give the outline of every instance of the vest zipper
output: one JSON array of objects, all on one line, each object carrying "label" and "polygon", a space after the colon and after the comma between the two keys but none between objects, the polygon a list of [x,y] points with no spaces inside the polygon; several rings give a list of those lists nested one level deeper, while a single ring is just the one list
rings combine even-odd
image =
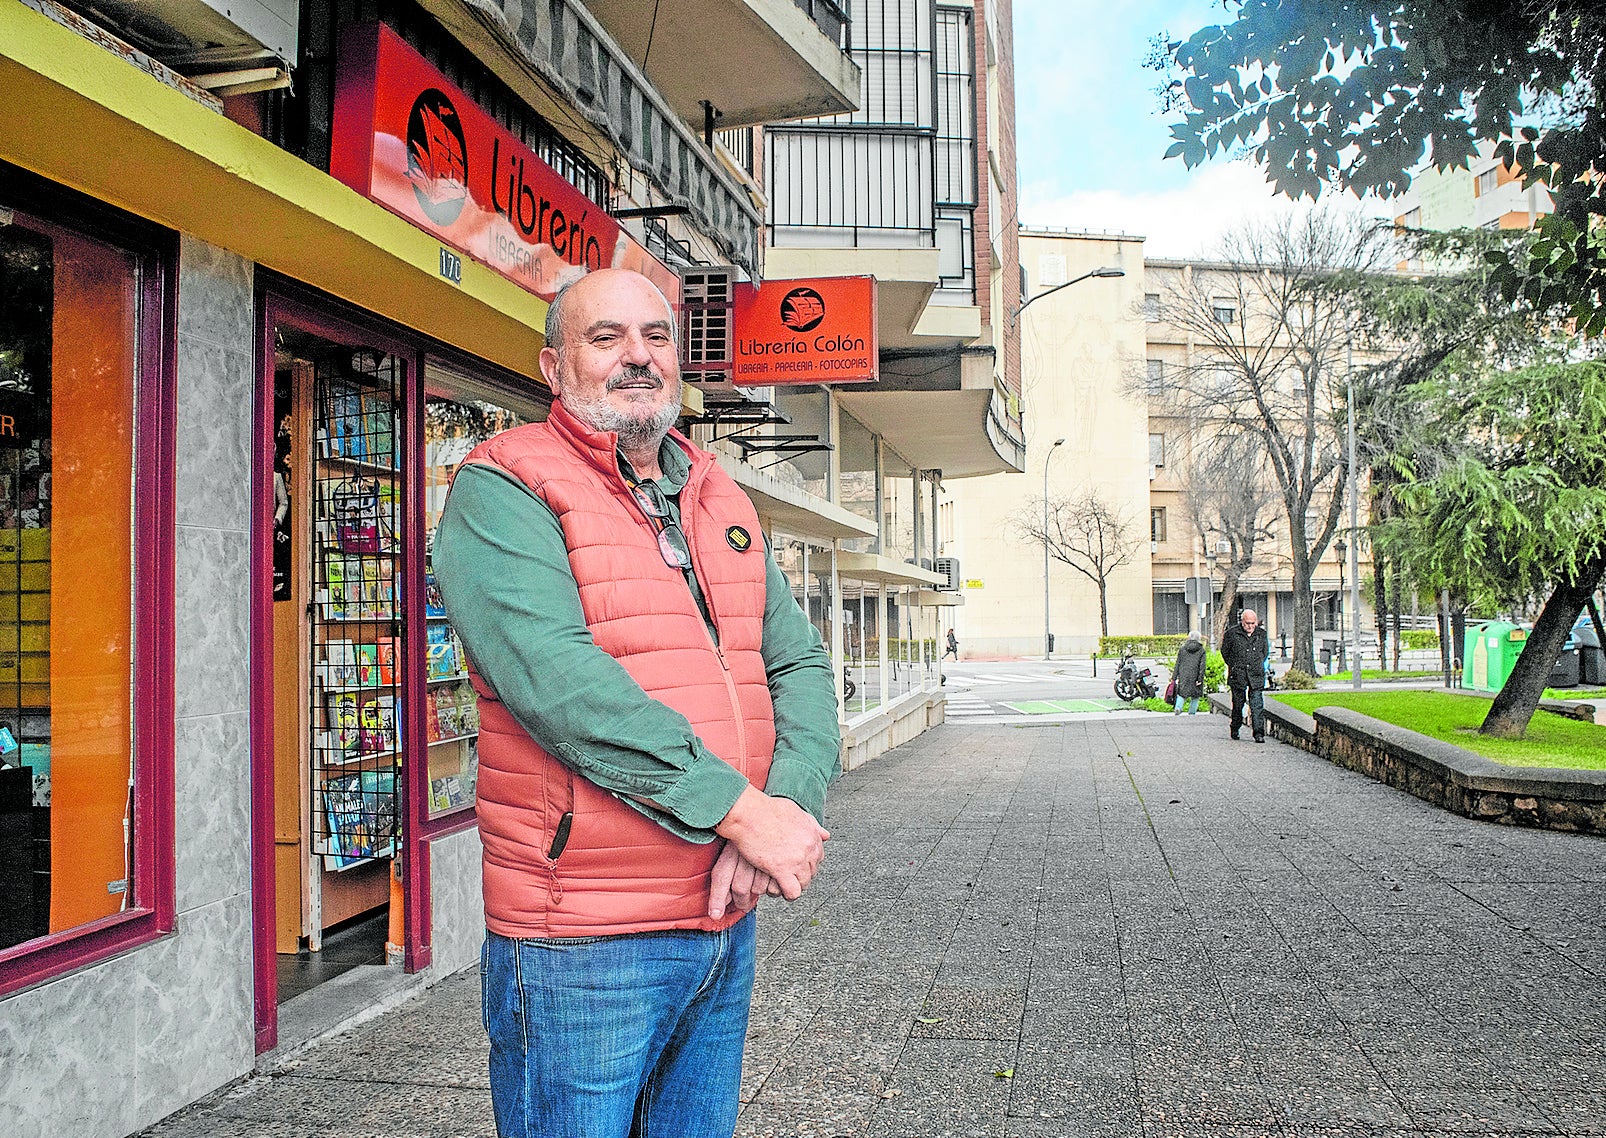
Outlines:
[{"label": "vest zipper", "polygon": [[730,701],[737,733],[739,760],[737,767],[744,775],[748,775],[748,752],[745,719],[740,704],[737,686],[722,649],[715,640],[713,646],[720,664]]}]

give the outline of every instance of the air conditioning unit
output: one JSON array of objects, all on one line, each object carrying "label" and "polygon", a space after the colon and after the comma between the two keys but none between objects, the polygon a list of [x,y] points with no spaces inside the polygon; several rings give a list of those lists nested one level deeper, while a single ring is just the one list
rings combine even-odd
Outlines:
[{"label": "air conditioning unit", "polygon": [[690,266],[680,269],[682,300],[680,316],[681,363],[690,380],[705,378],[697,373],[718,372],[728,376],[732,366],[734,346],[734,291],[736,284],[736,269],[731,266]]},{"label": "air conditioning unit", "polygon": [[962,583],[958,558],[940,557],[935,559],[934,566],[934,572],[946,576],[946,583],[938,586],[939,590],[955,592],[961,591]]}]

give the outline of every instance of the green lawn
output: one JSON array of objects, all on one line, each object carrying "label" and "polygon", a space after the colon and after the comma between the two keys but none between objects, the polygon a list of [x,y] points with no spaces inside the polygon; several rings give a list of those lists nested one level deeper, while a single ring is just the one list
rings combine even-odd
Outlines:
[{"label": "green lawn", "polygon": [[1324,691],[1320,692],[1278,692],[1267,696],[1289,707],[1308,713],[1318,707],[1339,706],[1461,746],[1497,762],[1515,766],[1581,769],[1606,769],[1606,728],[1541,711],[1535,713],[1524,738],[1515,741],[1477,735],[1477,729],[1487,714],[1491,703],[1487,699],[1441,691],[1353,692]]},{"label": "green lawn", "polygon": [[[1387,671],[1376,669],[1362,668],[1362,680],[1388,681],[1425,678],[1442,676],[1442,670],[1413,670]],[[1349,682],[1353,679],[1352,673],[1348,670],[1327,675],[1317,676],[1318,681]]]}]

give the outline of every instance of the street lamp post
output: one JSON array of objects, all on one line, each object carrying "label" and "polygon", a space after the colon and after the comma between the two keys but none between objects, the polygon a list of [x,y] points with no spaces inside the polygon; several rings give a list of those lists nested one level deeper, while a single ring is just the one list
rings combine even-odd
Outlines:
[{"label": "street lamp post", "polygon": [[1050,463],[1056,449],[1067,441],[1062,437],[1054,441],[1045,457],[1043,476],[1043,547],[1044,553],[1043,572],[1045,637],[1045,661],[1050,660],[1052,651],[1052,636],[1050,620],[1050,601],[1049,578],[1050,567],[1049,548],[1049,527],[1048,473]]},{"label": "street lamp post", "polygon": [[[1359,577],[1358,473],[1356,467],[1356,446],[1352,350],[1347,339],[1346,388],[1349,510],[1351,538],[1350,546],[1351,612],[1352,631],[1354,636],[1352,687],[1358,691],[1362,688],[1361,665]],[[1380,655],[1383,647],[1380,643]]]},{"label": "street lamp post", "polygon": [[[1045,660],[1051,659],[1051,643],[1052,635],[1050,626],[1048,504],[1048,466],[1055,449],[1064,444],[1066,439],[1062,438],[1055,441],[1050,447],[1044,463],[1043,518],[1044,566],[1043,574],[1044,586],[1044,636]],[[1029,306],[1037,301],[1080,282],[1092,278],[1117,278],[1126,276],[1124,269],[1112,266],[1103,266],[1079,275],[1029,298],[1011,312],[1010,319],[1012,329],[1018,318]],[[1096,670],[1096,653],[1094,665]]]},{"label": "street lamp post", "polygon": [[1346,671],[1346,650],[1345,629],[1343,617],[1344,610],[1346,541],[1339,539],[1334,544],[1338,562],[1339,586],[1337,602],[1336,627],[1338,634],[1339,662],[1338,671]]},{"label": "street lamp post", "polygon": [[1028,299],[1011,313],[1011,326],[1022,312],[1034,302],[1089,278],[1116,278],[1125,276],[1124,270],[1113,266],[1105,266],[1090,271],[1064,282]]}]

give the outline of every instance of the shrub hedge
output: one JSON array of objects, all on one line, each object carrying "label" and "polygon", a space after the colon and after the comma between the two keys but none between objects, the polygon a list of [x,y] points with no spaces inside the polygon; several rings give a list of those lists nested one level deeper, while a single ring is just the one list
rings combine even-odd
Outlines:
[{"label": "shrub hedge", "polygon": [[1413,650],[1430,650],[1437,649],[1440,643],[1438,632],[1432,629],[1405,629],[1400,631],[1400,639],[1405,648]]},{"label": "shrub hedge", "polygon": [[1188,638],[1184,635],[1152,635],[1148,636],[1118,636],[1100,637],[1098,651],[1100,657],[1118,658],[1129,651],[1136,657],[1174,660],[1182,644]]}]

